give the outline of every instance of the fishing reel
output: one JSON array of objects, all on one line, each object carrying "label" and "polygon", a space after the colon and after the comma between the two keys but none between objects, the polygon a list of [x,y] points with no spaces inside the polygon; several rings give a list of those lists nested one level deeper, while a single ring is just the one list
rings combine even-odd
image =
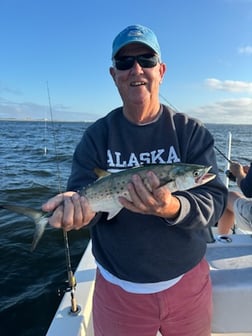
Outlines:
[{"label": "fishing reel", "polygon": [[236,178],[232,173],[230,170],[226,170],[225,173],[225,174],[231,181],[236,182]]}]

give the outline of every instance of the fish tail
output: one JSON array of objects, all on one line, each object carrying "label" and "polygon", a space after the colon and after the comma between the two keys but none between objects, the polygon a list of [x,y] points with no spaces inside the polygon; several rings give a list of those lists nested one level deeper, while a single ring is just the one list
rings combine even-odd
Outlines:
[{"label": "fish tail", "polygon": [[35,228],[31,249],[32,252],[36,247],[44,232],[46,226],[48,222],[48,218],[49,214],[42,211],[27,207],[20,206],[8,204],[0,204],[0,209],[5,209],[25,216],[33,220],[35,227]]}]

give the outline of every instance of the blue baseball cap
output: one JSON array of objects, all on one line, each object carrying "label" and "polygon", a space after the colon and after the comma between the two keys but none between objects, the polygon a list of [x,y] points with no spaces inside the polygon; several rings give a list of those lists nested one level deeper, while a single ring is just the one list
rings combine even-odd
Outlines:
[{"label": "blue baseball cap", "polygon": [[116,36],[113,42],[112,47],[112,59],[113,59],[120,49],[129,44],[134,43],[141,43],[149,47],[157,54],[161,57],[161,52],[159,44],[156,36],[154,32],[148,28],[144,26],[140,25],[136,24],[138,25],[132,25],[127,27]]}]

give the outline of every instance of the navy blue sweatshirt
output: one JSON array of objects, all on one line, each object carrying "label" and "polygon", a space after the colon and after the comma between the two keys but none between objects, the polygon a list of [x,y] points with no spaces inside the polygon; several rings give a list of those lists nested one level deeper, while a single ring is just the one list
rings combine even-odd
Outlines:
[{"label": "navy blue sweatshirt", "polygon": [[106,220],[106,214],[100,217],[98,222],[91,229],[93,252],[94,256],[99,263],[112,274],[124,280],[141,283],[150,283],[169,280],[187,272],[199,263],[204,256],[206,248],[206,242],[202,233],[203,229],[216,224],[226,205],[227,190],[219,178],[215,155],[213,147],[214,141],[208,130],[197,120],[163,106],[163,112],[157,121],[146,125],[137,125],[132,123],[125,118],[121,108],[116,109],[94,123],[86,130],[74,153],[71,175],[68,182],[68,190],[78,190],[95,180],[94,168],[98,167],[105,170],[114,171],[144,164],[183,162],[212,166],[211,172],[215,173],[217,177],[209,183],[187,191],[176,191],[176,196],[180,199],[181,209],[179,216],[174,220],[169,220],[155,216],[138,214],[124,209],[116,216],[110,220]]}]

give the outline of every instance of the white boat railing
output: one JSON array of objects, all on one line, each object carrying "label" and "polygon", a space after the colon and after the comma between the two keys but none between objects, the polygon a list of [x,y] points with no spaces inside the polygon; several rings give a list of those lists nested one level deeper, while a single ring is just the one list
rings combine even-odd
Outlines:
[{"label": "white boat railing", "polygon": [[[230,132],[229,131],[227,136],[226,151],[226,156],[228,160],[225,161],[225,171],[229,170],[230,164],[229,160],[231,159],[231,154],[232,138],[232,133]],[[229,187],[229,179],[225,173],[224,174],[223,181],[227,188]]]}]

